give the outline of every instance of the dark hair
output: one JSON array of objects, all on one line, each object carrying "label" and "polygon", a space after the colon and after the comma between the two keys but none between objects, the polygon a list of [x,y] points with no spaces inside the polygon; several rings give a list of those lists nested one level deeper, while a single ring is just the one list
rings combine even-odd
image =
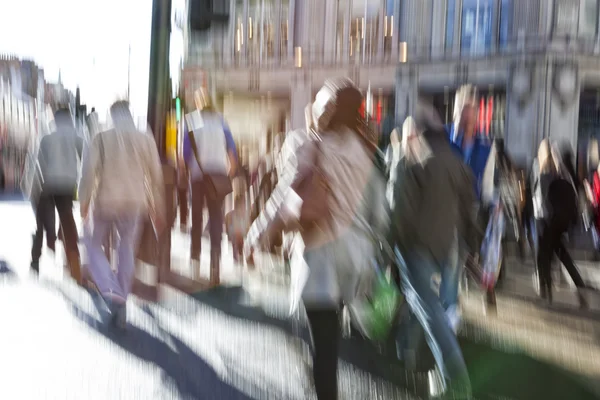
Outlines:
[{"label": "dark hair", "polygon": [[342,125],[348,126],[350,128],[358,130],[360,118],[360,110],[363,100],[363,96],[357,88],[353,87],[345,87],[336,92],[336,102],[335,111],[331,119],[331,126]]}]

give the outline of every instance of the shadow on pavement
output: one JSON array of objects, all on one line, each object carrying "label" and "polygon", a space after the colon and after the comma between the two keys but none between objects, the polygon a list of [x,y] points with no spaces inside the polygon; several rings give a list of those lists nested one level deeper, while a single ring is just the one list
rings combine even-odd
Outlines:
[{"label": "shadow on pavement", "polygon": [[[538,360],[518,351],[508,353],[495,349],[488,343],[461,337],[460,342],[472,381],[475,399],[513,399],[517,400],[548,399],[596,399],[600,398],[580,377],[551,364]],[[372,344],[358,337],[353,337],[342,340],[340,351],[341,359],[354,365],[358,368],[411,391],[418,395],[423,395],[426,384],[426,374],[407,372],[396,358],[391,346],[388,351]],[[213,307],[230,316],[274,326],[308,343],[308,329],[305,321],[295,321],[291,318],[271,316],[260,307],[243,305],[246,294],[243,288],[237,287],[231,288],[221,287],[193,294],[193,298],[206,305]]]},{"label": "shadow on pavement", "polygon": [[[82,309],[63,290],[59,289],[72,308],[73,314],[84,323],[123,349],[136,356],[159,367],[163,372],[163,381],[165,385],[169,385],[171,380],[176,386],[183,398],[208,399],[231,399],[250,400],[248,396],[232,386],[222,381],[213,369],[207,363],[185,344],[172,335],[167,334],[169,341],[174,347],[174,349],[163,341],[156,338],[149,333],[133,325],[129,324],[126,332],[121,332],[113,328],[107,323],[99,321]],[[91,295],[100,314],[106,321],[106,312],[101,299],[93,292]]]}]

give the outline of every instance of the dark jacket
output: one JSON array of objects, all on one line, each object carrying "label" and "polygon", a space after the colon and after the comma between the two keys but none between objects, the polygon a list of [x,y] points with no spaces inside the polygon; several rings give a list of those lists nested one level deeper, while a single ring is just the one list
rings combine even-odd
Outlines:
[{"label": "dark jacket", "polygon": [[476,200],[473,190],[473,176],[470,170],[455,153],[443,132],[425,132],[424,136],[432,151],[432,156],[423,163],[408,165],[403,159],[398,163],[396,184],[394,188],[394,194],[396,201],[391,220],[391,243],[398,245],[401,251],[427,251],[440,263],[447,261],[457,230],[460,237],[464,238],[471,250],[476,250],[478,241],[474,207]]}]

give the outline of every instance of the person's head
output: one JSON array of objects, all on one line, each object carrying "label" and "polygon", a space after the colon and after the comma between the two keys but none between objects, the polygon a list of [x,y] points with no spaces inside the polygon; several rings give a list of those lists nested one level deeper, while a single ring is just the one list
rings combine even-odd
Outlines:
[{"label": "person's head", "polygon": [[58,108],[54,113],[54,120],[57,131],[74,130],[74,126],[73,117],[68,107]]},{"label": "person's head", "polygon": [[336,129],[344,126],[359,131],[360,110],[363,99],[362,95],[350,79],[345,78],[328,79],[322,88],[318,92],[312,105],[312,120],[316,129],[320,132]]},{"label": "person's head", "polygon": [[206,88],[200,88],[194,92],[194,102],[197,109],[201,111],[214,111],[214,108],[211,96]]},{"label": "person's head", "polygon": [[113,125],[115,130],[123,132],[126,131],[138,131],[134,121],[129,106],[129,102],[122,100],[114,102],[110,109],[110,114]]}]

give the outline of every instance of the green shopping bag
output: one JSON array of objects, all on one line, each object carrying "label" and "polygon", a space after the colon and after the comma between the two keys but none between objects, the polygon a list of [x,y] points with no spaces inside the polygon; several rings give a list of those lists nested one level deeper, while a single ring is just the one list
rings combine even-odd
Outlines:
[{"label": "green shopping bag", "polygon": [[389,281],[377,265],[374,269],[374,275],[371,285],[371,289],[352,305],[350,307],[352,322],[355,327],[362,335],[371,340],[378,342],[386,340],[389,335],[403,300],[403,297],[399,289],[394,283]]}]

